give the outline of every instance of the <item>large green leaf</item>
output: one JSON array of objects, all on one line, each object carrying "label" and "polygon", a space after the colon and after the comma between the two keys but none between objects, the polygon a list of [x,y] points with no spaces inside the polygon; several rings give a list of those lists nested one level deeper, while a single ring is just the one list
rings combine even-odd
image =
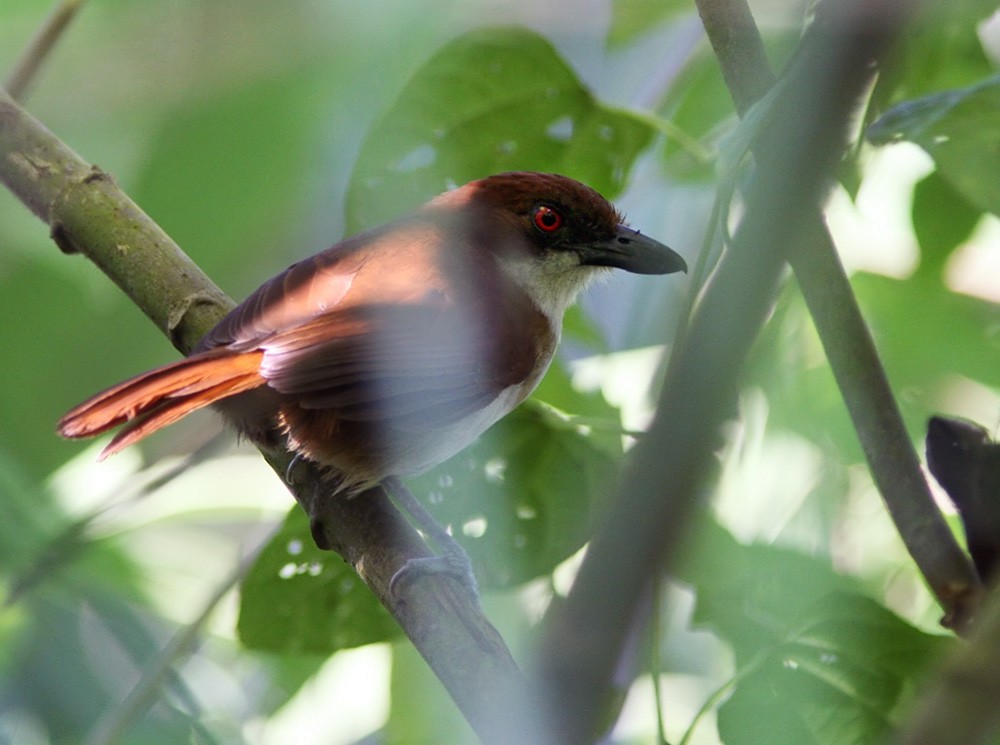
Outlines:
[{"label": "large green leaf", "polygon": [[472,31],[447,43],[420,68],[392,106],[373,127],[362,146],[347,197],[347,225],[353,230],[384,222],[445,189],[493,173],[510,170],[558,171],[587,183],[610,198],[622,190],[635,157],[650,141],[655,131],[644,119],[600,104],[544,38],[520,28],[488,28]]},{"label": "large green leaf", "polygon": [[338,555],[317,548],[311,537],[307,516],[297,505],[289,513],[282,527],[261,552],[241,587],[240,611],[237,629],[241,640],[247,647],[279,653],[328,655],[340,650],[388,640],[401,633],[396,623],[382,607],[350,566]]},{"label": "large green leaf", "polygon": [[697,556],[682,574],[698,592],[694,623],[711,628],[732,645],[737,661],[729,697],[718,711],[719,732],[726,745],[840,745],[846,742],[874,742],[893,724],[917,676],[947,648],[951,640],[921,632],[861,593],[858,581],[837,575],[827,561],[770,545],[741,545],[717,525],[710,524],[703,530]]},{"label": "large green leaf", "polygon": [[833,745],[878,742],[894,725],[919,674],[949,647],[949,638],[929,635],[908,624],[871,599],[852,593],[836,593],[823,597],[802,613],[785,615],[785,623],[769,647],[762,649],[754,660],[739,669],[734,693],[719,709],[718,724],[721,737],[729,745]]},{"label": "large green leaf", "polygon": [[[1000,342],[995,331],[1000,320],[1000,305],[948,290],[936,272],[922,271],[904,279],[858,272],[850,280],[913,439],[922,439],[927,419],[940,404],[941,385],[959,375],[993,387],[1000,386]],[[771,319],[752,351],[747,383],[760,387],[768,397],[768,427],[798,432],[823,447],[835,445],[840,463],[855,463],[863,460],[858,440],[815,331],[798,290],[791,282],[784,290]]]},{"label": "large green leaf", "polygon": [[971,0],[967,2],[932,2],[920,4],[917,16],[902,35],[890,61],[882,66],[873,96],[876,108],[888,106],[903,100],[919,97],[929,93],[969,85],[994,71],[994,65],[985,52],[978,30],[979,24],[996,11],[996,0]]},{"label": "large green leaf", "polygon": [[909,401],[929,401],[934,388],[946,375],[963,375],[991,386],[1000,386],[1000,340],[995,333],[1000,317],[1000,305],[949,291],[939,279],[916,275],[904,281],[877,275],[860,274],[853,277],[852,284],[872,329],[893,383],[897,389],[905,390]]},{"label": "large green leaf", "polygon": [[428,502],[429,508],[442,524],[451,524],[472,557],[480,580],[485,587],[514,585],[552,571],[556,565],[578,550],[589,536],[594,505],[609,490],[616,472],[617,457],[609,450],[607,433],[581,427],[540,403],[528,402],[489,430],[477,443],[446,463],[411,482],[414,493]]}]

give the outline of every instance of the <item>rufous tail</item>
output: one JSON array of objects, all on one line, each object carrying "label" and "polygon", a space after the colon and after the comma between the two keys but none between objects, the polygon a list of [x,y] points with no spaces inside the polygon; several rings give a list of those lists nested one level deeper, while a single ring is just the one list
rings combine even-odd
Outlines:
[{"label": "rufous tail", "polygon": [[125,425],[98,456],[101,460],[137,442],[151,433],[176,421],[190,413],[222,399],[262,386],[266,383],[258,371],[263,354],[260,350],[239,353],[217,350],[202,353],[136,376],[98,394],[77,406],[62,417],[57,426],[58,433],[67,438],[81,438],[100,434],[121,424]]}]

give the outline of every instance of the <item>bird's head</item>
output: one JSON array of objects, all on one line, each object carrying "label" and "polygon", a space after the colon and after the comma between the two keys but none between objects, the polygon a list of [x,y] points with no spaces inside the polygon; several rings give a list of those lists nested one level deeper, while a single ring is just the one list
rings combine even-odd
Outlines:
[{"label": "bird's head", "polygon": [[[441,195],[430,202],[428,208],[456,211],[468,216],[469,222],[484,233],[479,245],[489,245],[496,254],[502,268],[550,314],[559,316],[588,282],[609,268],[619,268],[638,274],[664,274],[687,270],[686,263],[680,255],[661,243],[627,226],[614,206],[592,188],[565,176],[532,172],[508,172],[477,180]],[[517,239],[496,240],[499,234]]]}]

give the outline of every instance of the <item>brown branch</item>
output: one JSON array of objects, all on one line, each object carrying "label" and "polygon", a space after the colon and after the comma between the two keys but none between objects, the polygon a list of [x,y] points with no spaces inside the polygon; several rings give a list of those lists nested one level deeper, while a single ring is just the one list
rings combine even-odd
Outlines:
[{"label": "brown branch", "polygon": [[[777,96],[767,137],[782,145],[761,152],[755,181],[747,195],[747,212],[695,312],[683,343],[674,351],[654,422],[645,438],[637,445],[614,506],[594,537],[567,601],[553,611],[540,659],[539,675],[545,686],[550,742],[577,744],[593,740],[611,677],[644,588],[674,556],[712,462],[724,421],[733,414],[741,371],[750,347],[771,309],[781,268],[809,228],[802,216],[814,215],[836,159],[842,155],[848,123],[869,77],[872,63],[881,54],[910,4],[896,0],[828,0],[819,11],[828,14],[826,27],[806,37],[788,74],[788,83]],[[887,13],[883,22],[860,26],[845,10],[858,14],[866,1]]]},{"label": "brown branch", "polygon": [[[800,243],[788,257],[865,453],[873,478],[906,546],[946,614],[943,623],[960,631],[966,625],[977,602],[979,583],[969,561],[956,542],[933,499],[868,328],[861,313],[829,231],[818,209],[812,208]],[[737,110],[742,115],[767,92],[776,79],[766,59],[763,43],[745,0],[695,0]],[[771,157],[766,140],[754,147],[758,158]],[[870,12],[872,23],[881,23],[877,4],[856,13]]]},{"label": "brown branch", "polygon": [[[124,194],[106,173],[85,162],[0,89],[0,180],[33,212],[51,227],[52,237],[64,252],[83,254],[101,268],[184,354],[234,305],[147,215]],[[528,701],[522,676],[502,639],[482,613],[477,601],[456,580],[443,576],[421,577],[389,593],[389,580],[408,559],[429,555],[427,547],[379,489],[352,500],[330,498],[319,472],[302,463],[294,469],[295,481],[286,484],[301,506],[324,527],[322,539],[350,563],[394,617],[440,679],[474,729],[487,743],[504,743],[513,703],[526,707]],[[286,450],[263,453],[280,478],[284,478],[291,456]]]}]

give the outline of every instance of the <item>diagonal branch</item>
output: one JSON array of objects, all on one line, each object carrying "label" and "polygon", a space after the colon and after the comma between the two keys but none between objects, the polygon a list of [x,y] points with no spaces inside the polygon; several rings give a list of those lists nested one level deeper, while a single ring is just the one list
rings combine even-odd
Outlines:
[{"label": "diagonal branch", "polygon": [[[65,253],[81,253],[102,269],[182,352],[186,353],[234,304],[116,184],[108,174],[85,162],[0,89],[0,180],[51,229],[52,238]],[[294,468],[295,481],[285,483],[301,506],[324,527],[321,541],[341,554],[355,569],[397,621],[440,679],[479,736],[487,743],[500,743],[511,713],[510,703],[527,706],[524,680],[501,637],[484,616],[476,600],[452,577],[427,575],[390,593],[389,580],[408,559],[429,555],[427,547],[379,488],[352,500],[330,498],[320,473],[305,463]],[[286,450],[262,453],[278,475],[284,479],[291,457]]]},{"label": "diagonal branch", "polygon": [[[828,229],[819,210],[812,208],[801,240],[789,260],[862,445],[874,479],[907,549],[946,613],[943,623],[960,631],[967,625],[980,585],[968,559],[960,549],[932,497],[870,333],[862,315]],[[768,62],[761,38],[745,0],[695,0],[738,112],[743,115],[776,81]],[[771,158],[766,141],[758,144],[754,151],[758,158]]]},{"label": "diagonal branch", "polygon": [[755,180],[747,195],[747,212],[694,314],[683,344],[673,353],[654,423],[635,449],[615,503],[591,543],[573,587],[563,606],[553,609],[538,669],[548,697],[548,732],[554,743],[588,742],[596,731],[613,671],[644,588],[677,553],[684,526],[694,510],[720,438],[723,423],[733,413],[742,367],[773,303],[778,279],[786,260],[808,235],[809,220],[824,197],[828,175],[842,152],[850,119],[877,61],[909,9],[909,3],[891,0],[828,0],[816,10],[826,22],[805,37],[775,103],[773,123],[764,135],[775,145],[762,151]]}]

